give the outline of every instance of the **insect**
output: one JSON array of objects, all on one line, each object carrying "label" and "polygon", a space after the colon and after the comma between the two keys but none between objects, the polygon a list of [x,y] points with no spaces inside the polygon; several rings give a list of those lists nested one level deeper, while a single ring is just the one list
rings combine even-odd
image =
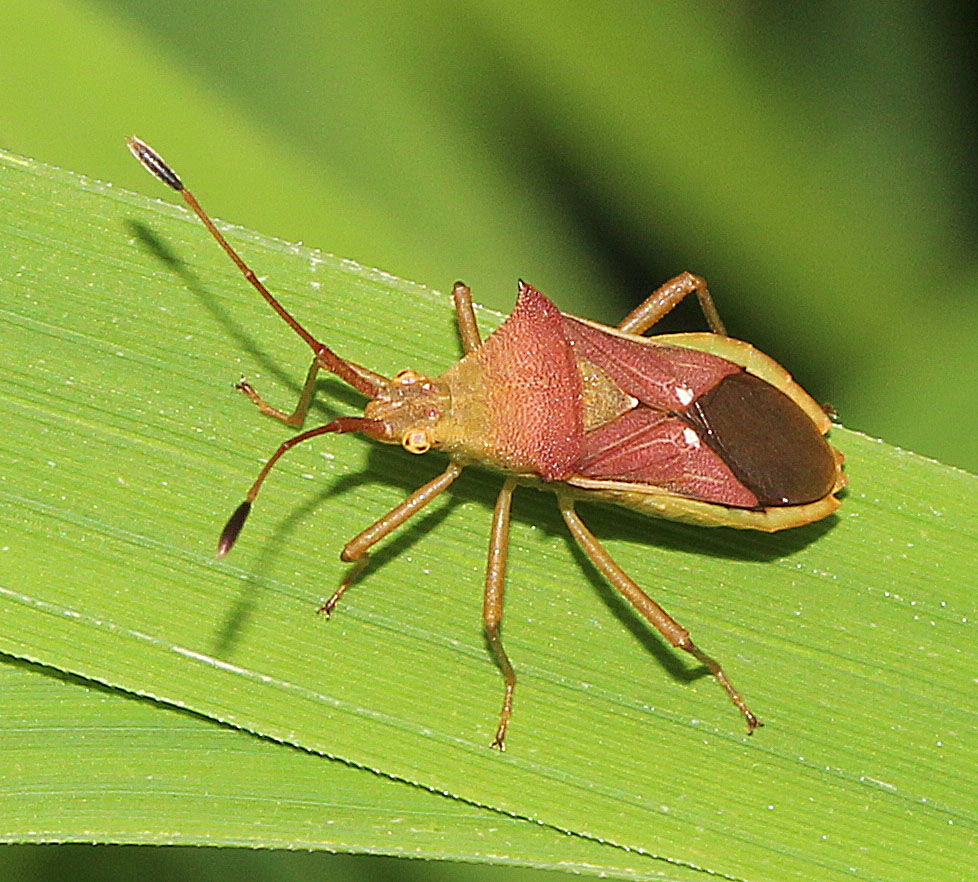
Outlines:
[{"label": "insect", "polygon": [[[390,379],[340,356],[310,334],[268,290],[233,249],[177,175],[151,147],[133,136],[128,147],[144,167],[179,194],[258,292],[314,352],[297,407],[289,414],[267,403],[246,380],[237,385],[264,413],[297,428],[304,423],[320,370],[332,373],[369,398],[362,416],[346,416],[302,432],[283,442],[268,460],[220,535],[218,555],[223,557],[236,542],[264,480],[278,460],[295,445],[327,433],[359,433],[419,455],[438,448],[449,456],[447,468],[346,544],[340,558],[355,565],[321,609],[327,616],[367,564],[369,550],[444,492],[467,466],[476,465],[505,475],[492,517],[483,610],[486,637],[505,681],[503,704],[492,746],[504,751],[517,677],[500,638],[512,495],[519,484],[552,490],[569,531],[600,572],[672,646],[688,652],[711,672],[746,720],[749,733],[761,725],[718,662],[697,647],[686,630],[624,572],[574,511],[577,500],[610,502],[654,516],[707,525],[773,531],[807,524],[829,516],[841,504],[835,494],[846,485],[842,456],[824,437],[832,424],[825,412],[775,361],[744,342],[728,338],[704,279],[686,272],[665,283],[614,328],[560,312],[546,296],[521,280],[514,313],[485,341],[480,337],[469,287],[457,281],[452,294],[464,357],[438,378],[403,369]],[[641,336],[685,297],[695,292],[711,332]]]}]

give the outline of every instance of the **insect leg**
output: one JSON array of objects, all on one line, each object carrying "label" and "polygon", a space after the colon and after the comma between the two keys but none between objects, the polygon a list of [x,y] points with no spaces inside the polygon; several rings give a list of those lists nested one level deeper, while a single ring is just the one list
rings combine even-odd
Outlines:
[{"label": "insect leg", "polygon": [[688,272],[684,272],[662,285],[641,304],[624,318],[617,328],[628,333],[642,334],[650,328],[687,296],[692,293],[696,293],[702,310],[713,333],[726,336],[726,329],[717,311],[705,280],[701,277]]},{"label": "insect leg", "polygon": [[691,639],[688,631],[669,615],[636,584],[614,560],[582,521],[574,509],[574,503],[570,498],[559,496],[558,501],[562,515],[576,541],[606,578],[674,647],[683,649],[692,655],[711,672],[743,715],[747,723],[749,733],[762,724],[750,710],[739,693],[733,686],[720,665],[696,646]]},{"label": "insect leg", "polygon": [[413,492],[402,502],[345,545],[341,555],[341,561],[356,563],[339,587],[321,607],[319,611],[329,615],[345,592],[365,568],[369,556],[367,552],[372,546],[395,530],[450,486],[462,471],[462,467],[452,462],[442,474]]},{"label": "insect leg", "polygon": [[464,350],[466,355],[481,346],[481,341],[473,306],[470,287],[461,282],[456,282],[453,287],[453,296],[455,303],[457,322]]},{"label": "insect leg", "polygon": [[[244,377],[234,387],[244,393],[259,409],[262,413],[280,420],[290,426],[301,428],[316,391],[316,381],[319,370],[329,370],[317,354],[310,365],[299,400],[294,411],[290,414],[269,404]],[[382,388],[389,383],[384,377],[360,366],[351,364],[358,373],[374,384],[376,389]]]},{"label": "insect leg", "polygon": [[310,367],[298,402],[294,411],[289,414],[267,403],[247,380],[243,379],[236,384],[235,388],[243,392],[259,409],[262,413],[280,420],[290,426],[297,427],[302,425],[314,395],[316,378],[321,367],[318,358],[314,358]]},{"label": "insect leg", "polygon": [[505,692],[499,724],[491,746],[505,751],[505,737],[512,710],[513,694],[516,682],[515,672],[503,647],[499,632],[502,617],[508,548],[511,501],[516,482],[512,479],[507,479],[499,493],[493,515],[489,547],[483,610],[484,625],[488,641],[505,680]]}]

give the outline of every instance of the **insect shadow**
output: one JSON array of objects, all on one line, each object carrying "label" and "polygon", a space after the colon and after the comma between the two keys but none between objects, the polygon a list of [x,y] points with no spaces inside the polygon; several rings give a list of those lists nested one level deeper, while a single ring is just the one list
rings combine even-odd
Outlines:
[{"label": "insect shadow", "polygon": [[[412,453],[425,453],[437,440],[425,425],[421,429],[409,422],[415,411],[407,408],[405,430],[371,414],[370,407],[392,413],[407,402],[434,407],[424,399],[415,400],[419,391],[435,400],[437,389],[431,381],[413,371],[402,371],[390,381],[337,355],[320,343],[283,308],[230,246],[179,179],[153,150],[137,139],[130,139],[130,149],[149,171],[178,191],[260,294],[316,352],[294,419],[265,402],[247,383],[238,385],[264,412],[296,426],[307,411],[318,370],[327,369],[372,400],[363,417],[343,417],[303,432],[280,445],[222,531],[219,552],[223,556],[234,544],[265,476],[280,456],[297,443],[322,434],[358,432],[392,444],[400,443]],[[764,398],[767,415],[787,427],[801,420],[815,482],[790,484],[779,494],[770,495],[755,509],[738,508],[736,518],[718,502],[701,501],[687,492],[671,498],[686,500],[686,507],[665,508],[666,518],[682,517],[708,524],[734,523],[756,529],[777,529],[823,519],[839,504],[834,494],[846,484],[841,468],[842,456],[822,440],[829,423],[816,404],[800,391],[801,403],[759,377],[741,370],[729,375],[738,379],[715,385],[729,398],[749,394]],[[761,725],[727,678],[719,664],[695,646],[686,631],[612,561],[576,513],[567,491],[557,490],[560,513],[578,543],[573,553],[618,617],[673,675],[686,680],[698,675],[688,673],[636,617],[636,610],[673,645],[689,652],[720,682],[747,722],[749,732]],[[531,468],[524,472],[521,459],[502,459],[507,478],[495,504],[484,613],[487,639],[506,680],[506,692],[499,726],[492,746],[503,750],[516,676],[498,637],[502,611],[502,590],[512,493],[518,482],[513,473],[555,478],[564,473],[530,458]],[[367,562],[367,550],[412,515],[459,476],[462,461],[479,455],[463,456],[457,450],[470,450],[460,440],[448,468],[437,478],[416,490],[401,504],[345,545],[344,560],[360,561],[322,608],[330,611]],[[719,557],[766,560],[792,553],[824,531],[824,525],[798,535],[761,540],[756,537],[731,543],[705,538],[697,528],[695,539],[681,526],[662,526],[658,532],[664,545]],[[703,280],[688,273],[667,282],[618,327],[639,332],[655,323],[654,310],[668,310],[670,300],[696,292],[713,333],[742,357],[745,344],[729,341]],[[291,385],[287,375],[265,356],[253,340],[206,292],[189,268],[167,251],[150,231],[138,229],[139,238],[172,266],[243,349],[286,385]],[[521,281],[520,295],[508,338],[522,340],[518,332],[536,307],[547,315],[563,316],[541,293]],[[453,291],[459,328],[467,353],[481,346],[469,289],[459,282]],[[375,569],[452,511],[451,501],[395,536],[370,568]],[[338,489],[336,484],[297,509],[278,526],[262,557],[268,567],[301,517]],[[589,353],[601,355],[605,337],[615,337],[612,329],[591,328],[571,317],[562,317],[560,327]],[[253,595],[240,602],[226,623],[219,642],[229,651],[246,618]],[[634,520],[618,514],[616,531],[632,539],[638,531]],[[635,607],[627,610],[598,576],[598,569]],[[767,446],[754,444],[755,453],[765,453],[772,469],[781,461]],[[549,531],[554,530],[554,512],[532,520]],[[615,343],[629,353],[646,350],[638,342]],[[786,518],[771,518],[769,506],[785,505]],[[373,479],[374,469],[353,479],[354,486]],[[721,396],[717,411],[726,417],[730,402]],[[553,376],[542,362],[540,377],[549,382]],[[376,470],[383,481],[390,481],[390,469]],[[402,478],[415,469],[398,467],[396,473]],[[471,450],[484,454],[482,443],[471,442]],[[648,527],[644,523],[639,541],[647,541]],[[743,424],[734,422],[735,431],[743,434]],[[786,389],[790,378],[780,369]],[[427,412],[436,418],[438,408]],[[461,498],[458,491],[449,500]]]},{"label": "insect shadow", "polygon": [[[581,507],[604,540],[621,540],[647,546],[650,554],[658,558],[662,567],[669,567],[668,552],[675,551],[719,559],[763,563],[789,556],[815,541],[832,528],[838,517],[834,514],[819,522],[776,534],[750,534],[728,527],[719,527],[706,531],[695,525],[656,520],[650,530],[648,520],[630,512],[602,518],[599,513],[604,507],[591,504]],[[577,564],[592,584],[596,593],[633,637],[676,680],[688,682],[712,675],[710,669],[676,654],[672,649],[607,581],[576,542],[567,535],[567,545]],[[670,605],[668,595],[656,581],[655,565],[648,568],[642,586],[668,609]],[[709,592],[713,586],[701,583],[695,586],[699,592]],[[691,584],[700,578],[693,569],[688,576]]]},{"label": "insect shadow", "polygon": [[[409,458],[405,469],[405,453],[373,446],[367,470],[341,478],[308,497],[277,524],[257,556],[254,569],[245,576],[238,599],[217,631],[213,651],[218,657],[230,655],[254,611],[262,584],[266,582],[294,530],[328,499],[340,494],[352,493],[361,486],[378,480],[404,488],[405,494],[417,488],[419,474],[427,474],[431,470]],[[269,356],[252,333],[235,320],[208,289],[188,264],[151,228],[137,220],[127,219],[126,228],[145,250],[172,270],[227,334],[235,351],[247,353],[265,377],[274,377],[284,389],[282,399],[297,398],[302,385],[296,382],[294,369]],[[397,535],[371,555],[367,576],[374,574],[402,551],[440,524],[461,501],[457,494],[452,494],[440,505],[401,528]],[[327,421],[344,412],[363,409],[363,396],[335,378],[327,377],[320,380],[309,414],[309,422]],[[335,587],[325,581],[320,588],[327,597]],[[347,536],[337,536],[335,552],[337,556]],[[446,329],[455,334],[451,317],[446,315]],[[488,490],[485,497],[490,513],[493,497]],[[248,418],[264,419],[246,408]],[[308,586],[312,597],[320,586]],[[369,521],[371,514],[363,512],[364,522]]]},{"label": "insect shadow", "polygon": [[[366,524],[373,515],[356,504],[357,490],[368,483],[395,484],[406,493],[413,489],[422,469],[412,469],[397,479],[389,478],[393,474],[400,474],[394,461],[397,451],[371,451],[371,463],[364,471],[342,477],[309,495],[279,520],[259,550],[244,579],[238,599],[218,630],[214,651],[219,656],[229,655],[244,632],[262,590],[283,554],[287,553],[292,535],[303,523],[323,516],[319,511],[328,500],[349,495],[352,501],[347,509],[353,518],[361,517]],[[452,495],[406,524],[397,534],[371,554],[367,568],[355,582],[351,592],[372,589],[371,582],[386,565],[438,527],[464,500]],[[308,600],[310,614],[316,614],[316,606],[329,596],[354,564],[341,564],[340,573],[318,578],[315,582],[296,586],[299,599]],[[345,533],[329,532],[322,548],[326,557],[336,559],[347,537]],[[379,590],[390,589],[390,585],[381,584]],[[342,606],[336,614],[343,615]],[[344,526],[347,531],[356,528]]]},{"label": "insect shadow", "polygon": [[[669,566],[668,552],[677,552],[719,559],[763,563],[790,556],[818,539],[833,528],[840,519],[835,515],[796,529],[772,534],[721,527],[704,530],[701,526],[660,519],[653,519],[613,506],[582,502],[580,506],[582,516],[602,540],[630,542],[637,547],[647,547],[663,568]],[[636,641],[657,660],[670,676],[679,681],[689,682],[713,675],[708,668],[677,655],[669,645],[604,577],[566,529],[550,494],[529,488],[514,500],[512,519],[536,526],[548,536],[562,536],[569,551],[567,567],[577,566],[594,589],[595,603],[604,603]],[[642,579],[642,587],[668,608],[670,599],[656,579],[656,568],[653,562]],[[484,481],[484,496],[490,512],[494,493],[490,481]],[[710,591],[711,585],[698,585],[699,590]],[[697,579],[695,572],[690,575],[691,584]],[[514,582],[513,591],[520,591],[520,585]]]},{"label": "insect shadow", "polygon": [[[302,384],[296,381],[296,375],[301,376],[301,368],[298,373],[294,366],[286,365],[269,356],[266,349],[261,346],[256,335],[247,329],[230,314],[207,288],[191,267],[152,229],[138,220],[128,219],[124,223],[129,234],[137,240],[142,248],[162,262],[180,278],[184,285],[207,310],[230,339],[236,353],[245,352],[258,367],[263,377],[272,377],[291,392],[282,394],[287,400],[293,392],[296,399]],[[330,399],[362,410],[362,396],[341,382],[334,381],[329,390]],[[229,385],[233,385],[233,378],[229,377]]]}]

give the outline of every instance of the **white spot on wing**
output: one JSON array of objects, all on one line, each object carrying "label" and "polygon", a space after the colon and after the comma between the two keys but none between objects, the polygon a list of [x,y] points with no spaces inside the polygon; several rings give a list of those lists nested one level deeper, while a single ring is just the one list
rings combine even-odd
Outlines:
[{"label": "white spot on wing", "polygon": [[692,389],[685,385],[680,385],[675,388],[676,395],[680,403],[685,406],[691,403],[694,397],[694,394]]},{"label": "white spot on wing", "polygon": [[699,449],[701,445],[700,439],[696,432],[691,427],[685,427],[683,430],[683,434],[684,440],[689,447]]}]

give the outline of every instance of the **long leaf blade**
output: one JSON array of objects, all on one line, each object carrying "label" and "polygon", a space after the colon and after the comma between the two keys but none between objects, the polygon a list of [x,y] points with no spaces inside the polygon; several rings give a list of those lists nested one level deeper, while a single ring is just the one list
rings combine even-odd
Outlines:
[{"label": "long leaf blade", "polygon": [[[614,553],[724,665],[769,725],[749,740],[713,682],[662,647],[571,553],[551,501],[541,493],[520,497],[513,530],[505,641],[521,676],[509,753],[488,750],[500,696],[500,679],[483,646],[478,609],[485,534],[496,478],[476,472],[462,478],[449,498],[386,547],[328,624],[314,610],[345,570],[334,558],[346,537],[437,471],[438,464],[346,437],[293,450],[266,490],[232,559],[213,561],[217,529],[283,432],[229,390],[241,370],[270,398],[288,403],[308,357],[183,213],[6,156],[0,168],[4,216],[4,436],[2,630],[0,650],[435,791],[613,846],[609,872],[620,872],[621,849],[658,859],[641,865],[680,878],[699,867],[738,879],[920,878],[923,871],[953,877],[974,842],[974,599],[968,576],[976,556],[976,478],[839,429],[834,439],[847,455],[853,488],[837,520],[771,537],[648,521],[614,509],[585,512]],[[337,349],[381,371],[446,367],[458,353],[447,298],[373,270],[238,230],[234,240],[305,323]],[[356,399],[328,383],[318,415],[354,411]]]}]

